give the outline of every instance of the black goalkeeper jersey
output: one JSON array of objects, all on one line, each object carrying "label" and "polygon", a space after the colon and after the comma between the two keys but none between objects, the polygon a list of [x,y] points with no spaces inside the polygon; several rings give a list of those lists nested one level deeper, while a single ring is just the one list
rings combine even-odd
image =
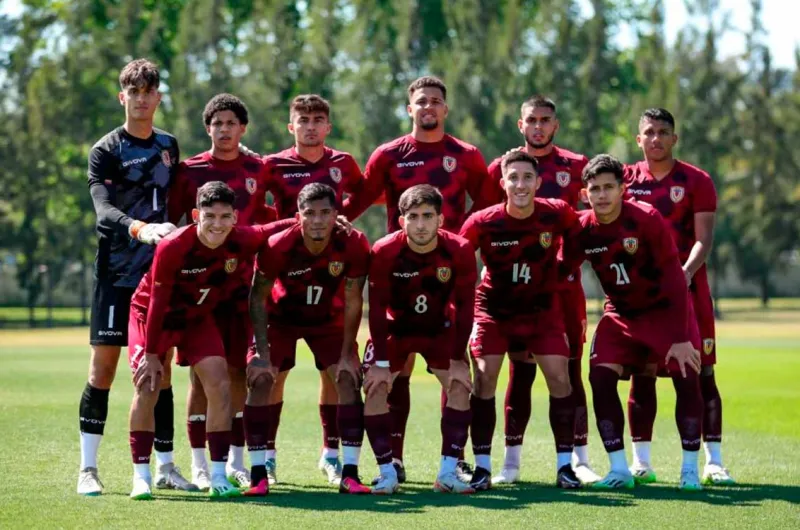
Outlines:
[{"label": "black goalkeeper jersey", "polygon": [[98,250],[95,263],[95,275],[100,278],[111,278],[117,287],[135,288],[151,264],[154,254],[154,246],[143,244],[131,238],[127,232],[134,219],[150,223],[161,223],[167,220],[166,202],[168,189],[172,181],[179,162],[179,150],[176,137],[156,128],[148,139],[142,139],[131,136],[123,127],[119,127],[98,140],[89,154],[88,183],[97,215]]}]

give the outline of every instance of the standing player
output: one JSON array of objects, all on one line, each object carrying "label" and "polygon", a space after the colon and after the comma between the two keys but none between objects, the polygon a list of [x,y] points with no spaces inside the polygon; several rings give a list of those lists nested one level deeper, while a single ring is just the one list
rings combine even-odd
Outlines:
[{"label": "standing player", "polygon": [[333,230],[337,212],[337,194],[331,186],[311,182],[300,191],[297,202],[299,224],[271,237],[268,251],[259,255],[250,298],[250,307],[256,342],[248,363],[248,394],[245,409],[246,434],[251,463],[252,486],[246,495],[261,496],[268,493],[270,483],[267,462],[274,457],[274,446],[278,425],[277,406],[270,395],[279,380],[282,384],[295,362],[297,340],[304,339],[313,353],[317,369],[325,372],[337,383],[338,419],[342,439],[345,465],[339,487],[341,493],[369,493],[369,489],[360,484],[356,467],[363,436],[362,404],[358,388],[359,381],[356,348],[356,338],[362,315],[362,294],[369,263],[369,244],[365,236],[357,231]]},{"label": "standing player", "polygon": [[467,440],[470,419],[469,392],[471,387],[465,353],[473,318],[473,309],[477,266],[473,249],[462,238],[443,230],[442,195],[434,186],[424,184],[414,186],[402,193],[398,202],[401,230],[386,236],[374,244],[369,275],[369,309],[370,337],[364,357],[366,404],[364,417],[367,432],[380,469],[380,475],[372,493],[391,494],[398,489],[397,469],[392,465],[391,422],[387,400],[393,382],[402,370],[408,356],[418,352],[426,359],[429,368],[440,382],[448,398],[441,420],[442,440],[441,467],[433,490],[448,493],[473,493],[474,489],[457,478],[456,466]]},{"label": "standing player", "polygon": [[235,196],[233,190],[222,182],[210,182],[199,188],[197,196],[197,206],[192,215],[196,223],[180,229],[162,242],[157,249],[151,270],[144,276],[131,301],[131,317],[129,325],[129,362],[134,375],[135,392],[130,413],[130,443],[134,466],[133,488],[130,497],[137,500],[152,498],[149,462],[153,441],[154,407],[168,349],[177,346],[177,359],[180,364],[188,364],[202,383],[208,402],[208,418],[207,435],[211,458],[211,497],[231,497],[239,495],[239,490],[227,481],[226,469],[231,433],[230,384],[223,340],[212,315],[218,303],[228,293],[230,285],[239,281],[237,268],[252,261],[254,256],[265,243],[270,232],[268,226],[250,227],[236,227]]},{"label": "standing player", "polygon": [[[713,181],[707,173],[673,157],[672,150],[678,138],[675,132],[675,122],[671,113],[664,109],[648,109],[640,118],[637,142],[646,159],[625,169],[625,178],[629,194],[654,206],[668,222],[680,256],[684,273],[689,284],[703,348],[700,382],[704,403],[703,434],[706,457],[703,480],[707,484],[727,485],[735,483],[722,462],[721,449],[722,423],[722,404],[713,369],[716,362],[715,325],[713,307],[705,262],[712,246],[717,198]],[[656,475],[650,464],[650,446],[656,411],[655,373],[633,375],[629,400],[629,420],[634,449],[634,463],[631,470],[639,483],[655,482]]]},{"label": "standing player", "polygon": [[[300,191],[310,183],[321,183],[332,187],[336,194],[336,209],[351,220],[355,217],[348,208],[342,208],[344,194],[357,195],[363,184],[363,178],[360,168],[354,158],[348,153],[335,150],[325,145],[326,138],[331,131],[329,102],[316,94],[296,96],[290,105],[288,130],[294,136],[295,146],[264,158],[269,178],[268,190],[273,196],[280,219],[293,218],[297,212],[297,201]],[[330,377],[324,369],[320,374],[319,413],[323,431],[323,447],[318,466],[330,483],[335,484],[341,480],[341,464],[338,457],[339,435],[337,427],[337,402],[336,383]],[[276,413],[275,426],[277,431],[283,400],[283,385],[288,372],[280,373],[272,392],[272,405]],[[270,477],[274,479],[276,459],[270,457],[266,466],[271,469]]]},{"label": "standing player", "polygon": [[550,421],[555,440],[557,457],[557,487],[570,489],[579,488],[581,484],[570,464],[574,443],[575,407],[568,372],[569,352],[559,291],[557,256],[562,241],[572,237],[580,228],[577,215],[571,206],[561,200],[535,198],[540,181],[536,172],[537,160],[522,151],[516,150],[505,155],[501,163],[503,174],[501,181],[507,197],[505,202],[473,214],[462,227],[461,233],[481,255],[486,271],[476,293],[475,325],[470,343],[474,372],[474,387],[471,400],[473,415],[471,434],[476,461],[476,467],[471,484],[476,489],[485,490],[491,487],[491,448],[496,419],[495,400],[496,387],[505,352],[525,351],[532,355],[544,374],[550,394]]},{"label": "standing player", "polygon": [[675,416],[683,450],[680,489],[701,490],[697,466],[702,420],[702,400],[698,376],[700,368],[699,339],[685,277],[682,271],[676,247],[662,216],[651,206],[624,201],[623,166],[610,155],[599,155],[591,160],[584,170],[583,178],[591,210],[580,213],[582,230],[576,237],[565,240],[564,259],[569,273],[585,259],[589,260],[607,296],[604,313],[596,329],[590,352],[590,379],[597,425],[611,463],[610,474],[593,486],[600,489],[633,488],[635,481],[628,468],[623,443],[624,415],[617,391],[617,382],[622,374],[643,369],[655,370],[659,367],[667,369],[672,377],[677,396]]},{"label": "standing player", "polygon": [[[584,155],[577,154],[555,145],[553,141],[559,127],[555,104],[551,99],[537,95],[523,102],[518,127],[526,142],[520,149],[537,160],[537,171],[541,184],[536,193],[537,197],[563,200],[577,209],[581,202],[580,192],[582,188],[581,173],[588,160]],[[560,294],[570,351],[569,374],[576,406],[575,445],[571,462],[576,474],[583,483],[593,483],[601,478],[589,467],[588,450],[588,422],[586,396],[581,373],[581,364],[586,328],[586,302],[579,269],[568,280]],[[531,390],[536,374],[536,365],[526,352],[509,352],[510,374],[505,400],[505,457],[502,472],[493,479],[494,483],[515,482],[519,474],[524,433],[531,414]],[[500,182],[502,178],[501,163],[503,157],[498,157],[489,166],[488,170],[492,181],[497,183],[497,203],[506,199]]]},{"label": "standing player", "polygon": [[[160,102],[158,67],[145,59],[137,59],[126,65],[120,75],[119,103],[125,108],[125,123],[102,138],[93,147],[89,156],[88,183],[97,216],[98,250],[95,265],[95,278],[90,335],[91,357],[88,382],[81,397],[79,409],[81,460],[77,491],[83,495],[101,495],[103,487],[97,472],[97,454],[107,418],[109,391],[114,378],[122,345],[128,345],[128,314],[131,295],[153,260],[154,246],[175,227],[166,222],[166,197],[179,156],[177,140],[171,135],[153,127],[154,115]],[[173,462],[173,398],[168,367],[161,379],[162,388],[156,407],[156,453],[159,465],[157,479],[158,487],[173,487],[187,490],[196,489],[182,477]]]},{"label": "standing player", "polygon": [[[409,103],[406,109],[412,120],[412,132],[380,146],[373,152],[366,166],[364,191],[345,201],[345,209],[355,216],[359,215],[384,193],[386,200],[388,233],[399,230],[399,198],[404,191],[417,184],[429,184],[438,188],[443,195],[442,213],[444,229],[456,233],[466,218],[466,194],[473,200],[472,212],[494,204],[493,184],[488,177],[484,158],[476,147],[445,133],[445,120],[449,111],[446,101],[447,90],[445,84],[437,77],[423,76],[411,83],[408,88]],[[415,357],[410,355],[407,365],[395,380],[389,402],[392,418],[392,434],[393,456],[402,482],[406,479],[402,462],[404,436],[410,408],[409,380]],[[470,474],[465,462],[460,462],[458,471],[462,477]]]}]

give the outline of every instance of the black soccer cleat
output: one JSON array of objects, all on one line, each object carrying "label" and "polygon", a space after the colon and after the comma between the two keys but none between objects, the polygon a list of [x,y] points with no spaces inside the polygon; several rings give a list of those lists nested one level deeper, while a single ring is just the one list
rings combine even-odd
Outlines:
[{"label": "black soccer cleat", "polygon": [[[398,461],[394,461],[393,466],[396,472],[399,484],[402,484],[406,482],[406,471],[403,463]],[[372,480],[371,485],[374,486],[380,481],[381,477],[379,476]]]},{"label": "black soccer cleat", "polygon": [[459,460],[456,466],[456,477],[462,482],[467,483],[471,483],[473,479],[473,470],[469,463],[463,460]]},{"label": "black soccer cleat", "polygon": [[471,474],[471,480],[469,483],[472,488],[476,491],[485,491],[491,489],[491,485],[492,479],[490,470],[477,466]]},{"label": "black soccer cleat", "polygon": [[570,464],[566,464],[559,469],[557,473],[556,487],[563,489],[578,489],[582,488],[582,484],[576,475]]}]

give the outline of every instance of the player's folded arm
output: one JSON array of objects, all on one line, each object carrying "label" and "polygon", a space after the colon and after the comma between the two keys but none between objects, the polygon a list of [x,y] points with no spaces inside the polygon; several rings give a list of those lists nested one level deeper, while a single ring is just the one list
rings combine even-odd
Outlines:
[{"label": "player's folded arm", "polygon": [[88,179],[89,189],[97,216],[98,225],[102,228],[115,231],[122,235],[128,235],[128,231],[133,220],[111,202],[111,195],[105,181],[112,181],[109,177],[113,172],[113,164],[112,155],[99,147],[94,147],[89,154]]}]

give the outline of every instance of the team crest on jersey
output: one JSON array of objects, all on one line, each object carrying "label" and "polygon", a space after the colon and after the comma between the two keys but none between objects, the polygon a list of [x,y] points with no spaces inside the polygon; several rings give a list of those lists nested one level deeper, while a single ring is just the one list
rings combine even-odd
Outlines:
[{"label": "team crest on jersey", "polygon": [[342,273],[344,266],[343,262],[337,261],[331,261],[328,268],[329,272],[333,277],[337,277]]},{"label": "team crest on jersey", "polygon": [[552,243],[552,233],[550,232],[544,232],[540,234],[539,240],[542,247],[546,249],[550,247]]},{"label": "team crest on jersey", "polygon": [[562,187],[566,187],[570,184],[571,180],[571,176],[569,172],[564,171],[560,171],[555,174],[557,184]]},{"label": "team crest on jersey", "polygon": [[450,156],[445,156],[443,159],[443,165],[444,169],[448,172],[453,172],[456,168],[457,162],[455,158]]},{"label": "team crest on jersey", "polygon": [[670,189],[670,198],[672,202],[676,203],[680,202],[683,198],[685,193],[685,188],[681,186],[672,186]]},{"label": "team crest on jersey", "polygon": [[638,249],[638,239],[634,237],[623,238],[623,246],[626,252],[632,255],[635,254]]},{"label": "team crest on jersey", "polygon": [[337,167],[331,167],[329,171],[330,176],[334,183],[340,183],[342,179],[342,174],[341,170]]},{"label": "team crest on jersey", "polygon": [[451,277],[452,273],[451,268],[447,267],[438,267],[436,270],[436,277],[440,282],[445,283],[449,281]]},{"label": "team crest on jersey", "polygon": [[247,178],[245,182],[247,191],[252,195],[253,194],[254,194],[257,188],[257,182],[255,178]]},{"label": "team crest on jersey", "polygon": [[230,258],[225,261],[225,263],[224,268],[227,273],[233,273],[236,269],[238,265],[238,261],[237,258]]},{"label": "team crest on jersey", "polygon": [[713,338],[705,338],[707,339],[703,339],[703,350],[705,354],[710,355],[714,349],[715,341]]},{"label": "team crest on jersey", "polygon": [[161,158],[162,162],[167,168],[171,167],[172,163],[169,151],[165,150],[161,150]]}]

